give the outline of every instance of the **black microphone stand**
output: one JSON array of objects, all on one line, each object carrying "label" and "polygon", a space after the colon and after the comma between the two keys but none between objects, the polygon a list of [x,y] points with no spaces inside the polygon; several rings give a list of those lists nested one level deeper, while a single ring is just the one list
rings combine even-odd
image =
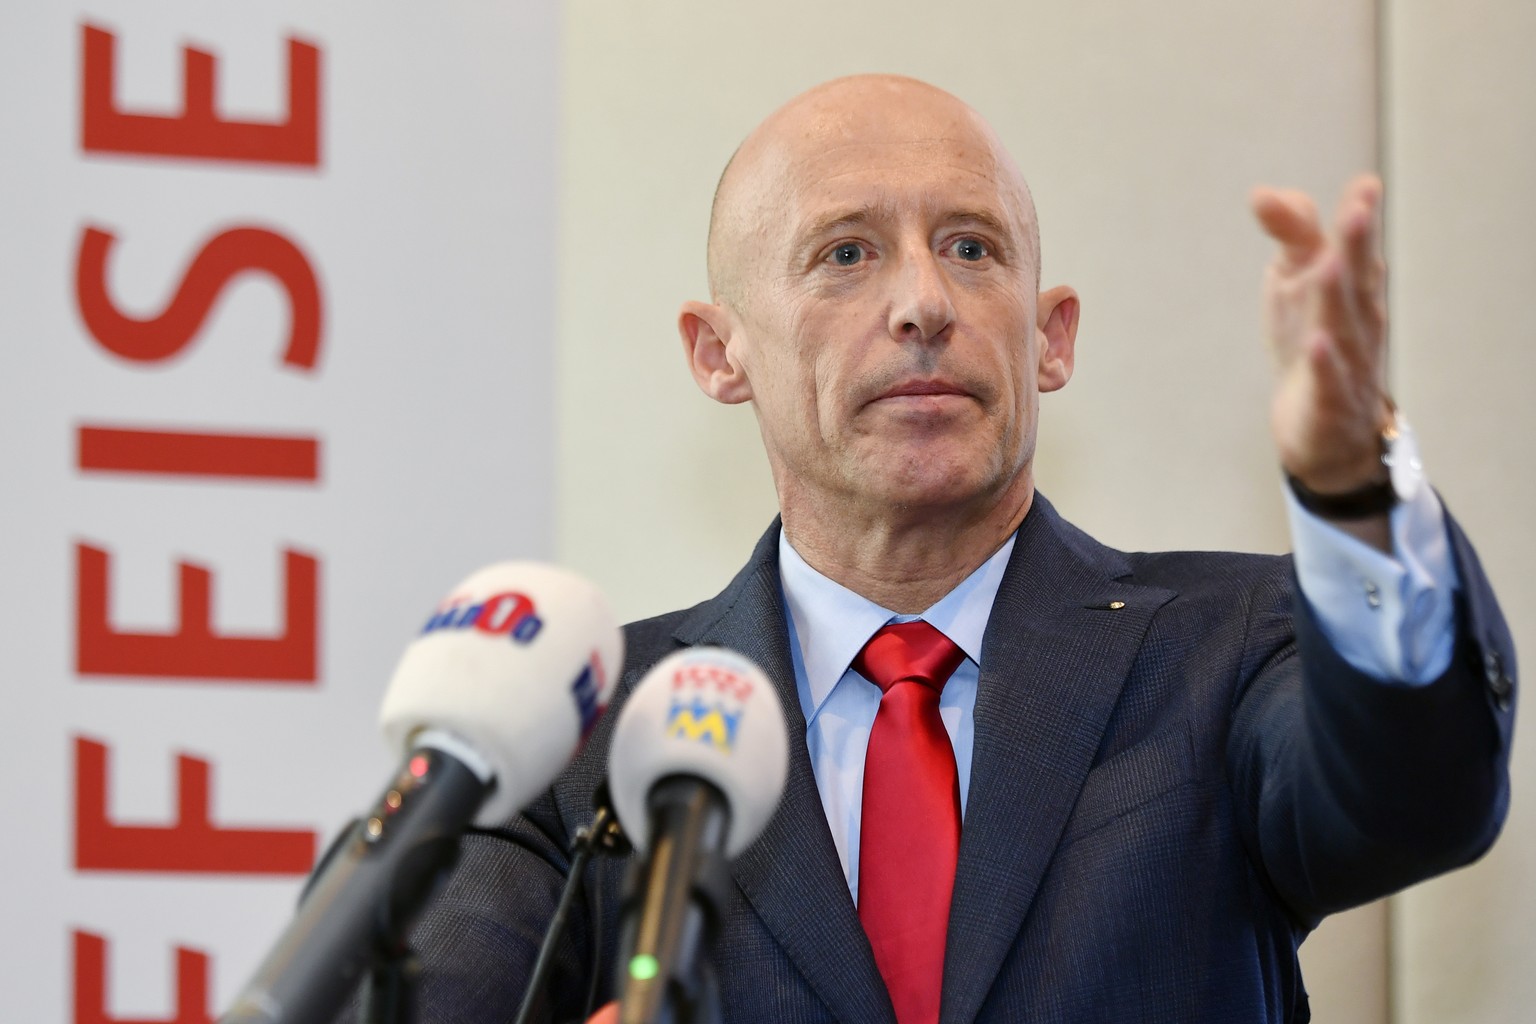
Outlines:
[{"label": "black microphone stand", "polygon": [[575,898],[580,890],[586,867],[594,855],[625,856],[632,850],[612,809],[605,780],[594,794],[595,814],[590,824],[578,830],[573,842],[571,863],[561,895],[542,944],[514,1024],[529,1024],[539,993],[543,988],[554,965],[554,951],[564,933]]},{"label": "black microphone stand", "polygon": [[410,945],[403,942],[393,948],[379,950],[372,962],[362,995],[361,1018],[366,1024],[415,1024],[417,1016],[417,984],[420,972],[419,960]]}]

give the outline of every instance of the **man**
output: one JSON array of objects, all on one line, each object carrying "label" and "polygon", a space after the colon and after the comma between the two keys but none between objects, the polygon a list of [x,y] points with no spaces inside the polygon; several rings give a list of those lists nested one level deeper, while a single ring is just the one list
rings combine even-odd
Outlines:
[{"label": "man", "polygon": [[[1079,299],[1069,287],[1040,290],[1036,218],[1024,180],[988,126],[958,99],[911,79],[866,75],[821,85],[774,112],[742,145],[719,184],[709,238],[711,301],[685,303],[679,323],[691,372],[710,398],[754,407],[778,493],[782,515],[725,593],[694,608],[632,625],[621,698],[650,665],[681,645],[722,643],[755,658],[779,686],[791,727],[791,769],[783,803],[761,839],[734,866],[737,890],[715,954],[727,1021],[1301,1021],[1309,1018],[1294,949],[1321,917],[1476,858],[1503,820],[1513,696],[1511,642],[1472,552],[1420,478],[1384,386],[1383,270],[1377,251],[1378,182],[1352,182],[1329,233],[1304,196],[1260,189],[1254,209],[1281,249],[1263,286],[1278,377],[1271,420],[1280,468],[1290,480],[1296,562],[1220,553],[1128,555],[1105,548],[1061,520],[1035,489],[1032,468],[1039,394],[1065,386],[1072,372]],[[570,841],[604,772],[611,712],[575,766],[518,822],[467,841],[463,865],[416,935],[427,963],[424,1020],[509,1019],[562,882]],[[544,1008],[554,1020],[580,1016],[598,955],[597,998],[610,994],[620,864],[594,870],[587,904],[602,926],[573,929]]]}]

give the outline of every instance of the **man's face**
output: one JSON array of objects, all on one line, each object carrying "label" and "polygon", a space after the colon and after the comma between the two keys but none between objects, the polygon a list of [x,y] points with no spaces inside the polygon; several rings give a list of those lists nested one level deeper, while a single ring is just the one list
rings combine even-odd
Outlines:
[{"label": "man's face", "polygon": [[917,101],[849,111],[814,112],[808,128],[758,154],[756,210],[747,214],[755,229],[743,233],[756,250],[741,256],[739,295],[730,297],[737,323],[726,348],[747,379],[784,506],[801,497],[912,508],[962,504],[1001,496],[1025,478],[1033,452],[1039,389],[1065,383],[1041,371],[1035,319],[1036,279],[1032,213],[1021,182],[991,137],[953,105],[922,95]]}]

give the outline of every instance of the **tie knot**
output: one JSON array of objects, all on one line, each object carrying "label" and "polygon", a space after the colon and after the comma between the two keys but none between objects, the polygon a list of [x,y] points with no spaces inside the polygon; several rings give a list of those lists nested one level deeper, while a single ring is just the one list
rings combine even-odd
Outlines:
[{"label": "tie knot", "polygon": [[852,666],[857,672],[877,685],[884,692],[900,681],[915,681],[937,692],[941,691],[949,677],[965,659],[965,653],[938,629],[923,620],[889,624],[878,630],[854,659]]}]

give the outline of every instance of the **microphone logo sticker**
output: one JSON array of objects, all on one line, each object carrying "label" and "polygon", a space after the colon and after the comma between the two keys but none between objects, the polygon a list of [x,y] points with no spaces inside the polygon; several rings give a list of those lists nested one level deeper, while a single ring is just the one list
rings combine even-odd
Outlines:
[{"label": "microphone logo sticker", "polygon": [[748,679],[717,664],[696,664],[684,664],[674,672],[670,704],[665,725],[666,737],[704,743],[725,754],[733,752],[746,703],[754,686]]},{"label": "microphone logo sticker", "polygon": [[542,628],[543,623],[537,614],[533,601],[525,595],[517,592],[501,592],[478,601],[460,596],[448,597],[421,630],[423,635],[446,629],[463,630],[471,628],[490,635],[508,635],[513,642],[525,645],[532,642]]},{"label": "microphone logo sticker", "polygon": [[599,653],[594,651],[590,660],[572,685],[572,693],[581,721],[581,740],[585,741],[605,707],[599,700],[604,687],[605,677]]}]

